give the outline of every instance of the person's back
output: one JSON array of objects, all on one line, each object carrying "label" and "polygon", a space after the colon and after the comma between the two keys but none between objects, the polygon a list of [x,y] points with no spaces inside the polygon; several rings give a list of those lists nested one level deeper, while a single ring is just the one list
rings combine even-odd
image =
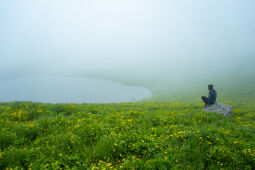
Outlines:
[{"label": "person's back", "polygon": [[202,100],[205,102],[205,106],[209,106],[210,105],[215,104],[217,96],[217,92],[213,89],[213,85],[208,85],[209,94],[208,98],[204,96],[202,96]]},{"label": "person's back", "polygon": [[212,105],[210,104],[215,104],[217,96],[217,92],[213,89],[209,90],[209,95],[207,104]]}]

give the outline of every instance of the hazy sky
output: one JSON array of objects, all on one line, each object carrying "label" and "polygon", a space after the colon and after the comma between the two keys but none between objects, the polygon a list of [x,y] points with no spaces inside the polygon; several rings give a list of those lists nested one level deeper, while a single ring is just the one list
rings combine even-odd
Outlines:
[{"label": "hazy sky", "polygon": [[0,7],[0,75],[34,72],[66,72],[107,70],[111,69],[118,71],[124,68],[132,70],[144,70],[145,73],[150,71],[157,70],[169,71],[176,74],[191,71],[231,69],[245,57],[255,54],[255,0],[249,0],[125,0],[0,0]]}]

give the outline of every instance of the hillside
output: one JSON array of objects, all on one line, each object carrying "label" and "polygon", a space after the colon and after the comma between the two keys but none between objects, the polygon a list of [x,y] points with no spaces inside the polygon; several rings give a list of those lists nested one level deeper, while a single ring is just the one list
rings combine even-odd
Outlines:
[{"label": "hillside", "polygon": [[12,168],[25,169],[67,169],[71,168],[76,169],[194,169],[254,169],[255,155],[255,104],[239,105],[234,105],[234,113],[232,117],[225,118],[221,115],[214,113],[206,113],[201,109],[203,104],[195,104],[172,102],[147,102],[112,104],[45,104],[25,102],[15,103],[0,103],[0,169],[8,169]]}]

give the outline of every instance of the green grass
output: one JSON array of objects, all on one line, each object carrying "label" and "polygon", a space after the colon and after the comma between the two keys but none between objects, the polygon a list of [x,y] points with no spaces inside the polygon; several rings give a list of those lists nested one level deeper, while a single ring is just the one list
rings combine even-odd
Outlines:
[{"label": "green grass", "polygon": [[0,103],[0,169],[8,169],[12,168],[21,169],[70,169],[68,168],[78,169],[181,169],[255,169],[255,104],[249,103],[245,105],[234,104],[234,112],[233,116],[224,118],[222,115],[214,113],[207,113],[202,110],[202,104],[191,103],[187,102],[183,103],[171,102],[146,102],[111,104],[45,104],[25,102],[14,103]]}]

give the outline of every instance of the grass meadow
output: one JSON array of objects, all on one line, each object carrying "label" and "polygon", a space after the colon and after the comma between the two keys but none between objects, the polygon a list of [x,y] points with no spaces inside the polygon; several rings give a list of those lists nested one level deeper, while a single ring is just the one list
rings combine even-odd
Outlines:
[{"label": "grass meadow", "polygon": [[46,104],[26,102],[0,103],[0,169],[212,169],[255,169],[255,104],[233,105],[233,116],[225,118],[221,115],[216,113],[207,113],[202,110],[202,104],[170,102],[151,102],[145,102],[110,104]]}]

